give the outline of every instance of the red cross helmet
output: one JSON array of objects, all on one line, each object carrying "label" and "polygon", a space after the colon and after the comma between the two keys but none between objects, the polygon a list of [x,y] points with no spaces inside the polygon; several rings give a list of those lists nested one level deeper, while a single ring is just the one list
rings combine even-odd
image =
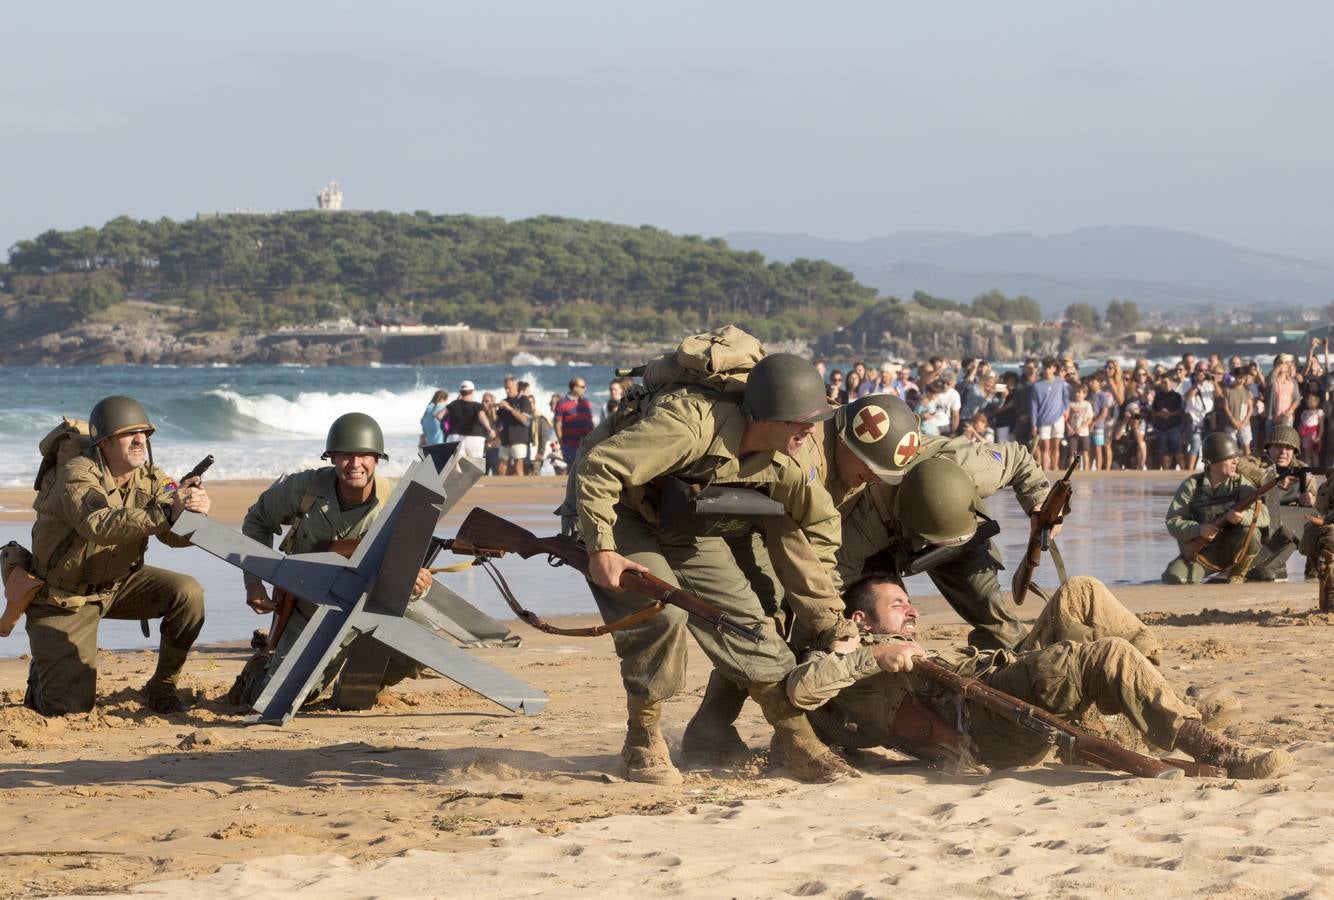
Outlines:
[{"label": "red cross helmet", "polygon": [[840,438],[852,453],[886,483],[895,484],[901,480],[922,446],[919,419],[897,395],[876,393],[863,396],[837,409],[835,421]]}]

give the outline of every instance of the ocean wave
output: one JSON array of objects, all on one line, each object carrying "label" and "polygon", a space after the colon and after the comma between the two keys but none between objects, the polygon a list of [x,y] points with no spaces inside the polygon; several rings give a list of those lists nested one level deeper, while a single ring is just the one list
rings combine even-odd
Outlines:
[{"label": "ocean wave", "polygon": [[557,361],[551,357],[540,357],[528,352],[524,351],[515,354],[511,359],[510,365],[515,366],[553,366],[557,365]]}]

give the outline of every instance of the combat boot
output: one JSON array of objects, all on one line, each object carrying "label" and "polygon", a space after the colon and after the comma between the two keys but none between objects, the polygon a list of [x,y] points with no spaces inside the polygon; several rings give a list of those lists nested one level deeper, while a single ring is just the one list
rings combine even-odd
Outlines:
[{"label": "combat boot", "polygon": [[750,697],[756,701],[775,732],[771,745],[771,763],[776,767],[784,769],[792,778],[807,783],[824,783],[859,774],[819,740],[803,712],[794,706],[788,699],[784,682],[764,683],[754,682],[749,687]]},{"label": "combat boot", "polygon": [[144,687],[145,705],[152,712],[161,714],[184,713],[189,707],[177,694],[176,683],[188,655],[188,649],[182,649],[169,645],[164,641],[160,647],[156,669],[153,675]]},{"label": "combat boot", "polygon": [[1199,721],[1191,719],[1183,725],[1176,736],[1176,746],[1191,755],[1196,761],[1224,768],[1230,777],[1245,779],[1275,778],[1285,773],[1291,767],[1291,758],[1286,751],[1279,749],[1265,751],[1245,746],[1210,730]]},{"label": "combat boot", "polygon": [[627,733],[622,753],[622,776],[631,781],[662,785],[680,784],[684,779],[671,760],[669,750],[660,730],[661,702],[652,702],[630,695],[627,699],[628,714]]},{"label": "combat boot", "polygon": [[1320,555],[1317,565],[1318,583],[1318,608],[1321,613],[1334,613],[1334,552],[1325,549]]},{"label": "combat boot", "polygon": [[701,705],[688,724],[682,738],[682,757],[686,766],[717,767],[735,766],[745,760],[750,755],[750,748],[741,738],[734,725],[748,695],[746,689],[735,684],[715,670],[711,674]]}]

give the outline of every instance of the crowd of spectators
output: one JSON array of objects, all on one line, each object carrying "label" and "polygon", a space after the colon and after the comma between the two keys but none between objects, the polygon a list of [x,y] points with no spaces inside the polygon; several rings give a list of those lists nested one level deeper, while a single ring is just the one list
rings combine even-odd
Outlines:
[{"label": "crowd of spectators", "polygon": [[1280,352],[1266,371],[1257,360],[1233,356],[1225,362],[1216,352],[1200,358],[1188,351],[1174,365],[1152,364],[1141,358],[1125,369],[1115,358],[1082,373],[1070,357],[1025,360],[1015,371],[998,372],[985,360],[948,361],[935,356],[912,367],[887,362],[872,373],[861,360],[845,371],[817,362],[826,376],[830,400],[841,403],[872,393],[895,393],[919,414],[924,435],[960,436],[980,442],[1013,441],[1029,445],[1044,469],[1063,469],[1078,455],[1082,469],[1196,469],[1204,436],[1222,430],[1234,436],[1243,452],[1261,451],[1267,431],[1276,423],[1296,426],[1302,441],[1301,459],[1311,465],[1330,465],[1334,454],[1334,435],[1326,437],[1326,422],[1334,400],[1334,378],[1330,377],[1328,340],[1312,343],[1301,370],[1294,355]]}]

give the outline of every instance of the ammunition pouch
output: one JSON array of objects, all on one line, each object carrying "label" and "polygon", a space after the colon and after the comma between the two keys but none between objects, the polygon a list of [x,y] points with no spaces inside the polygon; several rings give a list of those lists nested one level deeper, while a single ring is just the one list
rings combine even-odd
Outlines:
[{"label": "ammunition pouch", "polygon": [[745,533],[764,521],[786,514],[784,506],[755,489],[714,485],[704,486],[691,484],[681,479],[669,476],[660,480],[658,518],[662,526],[678,533],[695,537],[710,536],[728,537]]}]

